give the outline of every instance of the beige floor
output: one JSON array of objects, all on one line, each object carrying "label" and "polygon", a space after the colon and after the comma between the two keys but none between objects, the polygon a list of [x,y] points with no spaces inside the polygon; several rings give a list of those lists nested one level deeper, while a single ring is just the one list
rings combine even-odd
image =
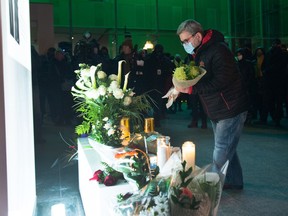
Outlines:
[{"label": "beige floor", "polygon": [[[282,122],[283,128],[275,128],[271,122],[266,126],[255,126],[245,127],[239,144],[238,151],[242,165],[245,184],[243,191],[231,191],[227,190],[223,191],[219,209],[218,216],[288,216],[288,121],[286,117]],[[57,158],[61,157],[68,146],[65,143],[60,137],[59,132],[69,142],[75,142],[74,130],[73,126],[68,126],[56,127],[47,120],[43,125],[43,136],[46,142],[35,144],[37,188],[37,198],[38,196],[37,210],[38,216],[45,216],[50,215],[51,206],[60,203],[64,203],[66,208],[66,215],[77,216],[84,216],[81,201],[78,190],[77,161],[73,162],[70,167],[63,168],[61,163],[54,163]],[[213,135],[211,126],[208,122],[208,129],[194,128],[187,128],[191,118],[190,112],[184,105],[184,111],[173,114],[167,114],[167,118],[162,121],[161,127],[156,129],[161,133],[171,137],[171,145],[176,146],[181,146],[184,141],[191,140],[196,144],[196,162],[199,167],[211,163],[213,144]]]}]

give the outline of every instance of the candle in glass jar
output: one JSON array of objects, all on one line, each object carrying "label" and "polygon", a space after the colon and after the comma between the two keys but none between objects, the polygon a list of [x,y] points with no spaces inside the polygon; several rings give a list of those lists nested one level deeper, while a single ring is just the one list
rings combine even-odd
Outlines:
[{"label": "candle in glass jar", "polygon": [[154,131],[154,118],[145,118],[144,132],[147,133],[155,132]]},{"label": "candle in glass jar", "polygon": [[128,145],[130,140],[130,129],[129,118],[128,118],[125,117],[121,119],[120,124],[120,129],[122,133],[121,139],[123,139],[123,140],[122,144],[124,145]]},{"label": "candle in glass jar", "polygon": [[182,148],[182,156],[183,154],[182,158],[183,162],[185,159],[186,163],[186,167],[187,169],[191,167],[192,167],[192,168],[194,172],[195,166],[195,154],[196,156],[195,149],[195,145],[194,143],[190,141],[187,141],[183,143]]},{"label": "candle in glass jar", "polygon": [[165,164],[167,160],[167,146],[164,144],[159,144],[161,145],[157,146],[157,164],[160,170],[161,172],[161,170]]}]

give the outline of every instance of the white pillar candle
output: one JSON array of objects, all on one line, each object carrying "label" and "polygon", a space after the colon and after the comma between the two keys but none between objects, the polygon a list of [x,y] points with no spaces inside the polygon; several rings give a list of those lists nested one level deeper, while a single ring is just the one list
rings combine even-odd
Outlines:
[{"label": "white pillar candle", "polygon": [[160,172],[161,170],[165,164],[167,160],[167,146],[164,144],[160,144],[162,145],[157,146],[157,165],[159,166]]},{"label": "white pillar candle", "polygon": [[190,141],[186,141],[182,146],[182,156],[183,154],[182,160],[184,161],[185,159],[186,163],[186,169],[190,168],[191,166],[194,172],[195,166],[195,156],[196,154],[195,149],[195,145],[194,143]]}]

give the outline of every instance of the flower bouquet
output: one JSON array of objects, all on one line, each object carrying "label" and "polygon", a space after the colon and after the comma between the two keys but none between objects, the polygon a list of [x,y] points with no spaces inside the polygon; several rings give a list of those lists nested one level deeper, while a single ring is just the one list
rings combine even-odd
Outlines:
[{"label": "flower bouquet", "polygon": [[88,180],[96,180],[99,184],[103,184],[106,186],[112,186],[117,184],[118,180],[123,179],[123,174],[117,171],[105,162],[102,162],[102,164],[104,167],[104,169],[102,170],[100,169],[94,172],[93,177],[92,177]]},{"label": "flower bouquet", "polygon": [[194,85],[206,74],[206,70],[205,69],[201,67],[195,66],[192,64],[188,64],[190,65],[184,65],[176,68],[173,75],[172,81],[175,87],[180,88],[187,88]]},{"label": "flower bouquet", "polygon": [[123,175],[125,179],[132,187],[134,191],[137,191],[144,187],[144,186],[148,184],[151,179],[151,175],[149,158],[148,157],[146,153],[139,149],[132,149],[130,150],[118,153],[115,156],[115,161],[114,168],[119,172],[123,173]]},{"label": "flower bouquet", "polygon": [[149,184],[138,193],[133,194],[126,199],[127,195],[119,195],[121,198],[116,206],[114,206],[114,214],[112,215],[119,216],[133,215],[144,216],[154,216],[158,215],[165,216],[170,216],[169,210],[170,211],[168,200],[168,194],[171,177],[167,178],[156,178],[149,182]]},{"label": "flower bouquet", "polygon": [[174,71],[172,80],[174,87],[173,87],[161,98],[168,98],[168,103],[167,101],[166,107],[169,108],[173,103],[178,96],[180,92],[177,90],[181,89],[185,89],[195,85],[206,73],[205,69],[201,67],[195,66],[193,62],[189,63],[191,64],[181,66],[176,68]]},{"label": "flower bouquet", "polygon": [[185,168],[185,160],[182,164],[183,170],[176,172],[172,178],[171,187],[171,191],[169,199],[171,211],[171,216],[175,215],[179,215],[200,216],[216,216],[222,192],[222,188],[225,180],[226,172],[229,162],[227,161],[225,165],[222,167],[221,172],[217,172],[213,171],[213,166],[214,165],[210,164],[200,169],[198,169],[192,172],[191,168],[186,171]]},{"label": "flower bouquet", "polygon": [[129,118],[130,124],[136,126],[133,128],[141,127],[143,114],[148,112],[151,109],[150,100],[148,96],[144,94],[139,96],[134,96],[133,89],[127,89],[129,73],[125,75],[124,85],[121,88],[121,63],[124,61],[120,61],[118,65],[118,74],[112,74],[108,76],[102,69],[101,63],[96,66],[90,66],[86,64],[79,64],[80,69],[75,71],[77,75],[78,80],[72,88],[72,94],[76,103],[75,106],[77,112],[81,114],[78,116],[83,119],[82,123],[76,127],[76,133],[80,135],[83,134],[89,134],[89,137],[95,140],[99,143],[109,146],[118,147],[122,145],[123,138],[120,126],[120,122],[123,117]]}]

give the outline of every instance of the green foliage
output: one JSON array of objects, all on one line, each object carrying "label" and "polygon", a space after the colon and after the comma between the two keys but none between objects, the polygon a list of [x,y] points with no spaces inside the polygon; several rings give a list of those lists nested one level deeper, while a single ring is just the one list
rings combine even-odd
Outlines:
[{"label": "green foliage", "polygon": [[104,167],[104,171],[106,174],[107,175],[109,174],[113,176],[118,179],[123,179],[123,173],[119,172],[113,168],[105,162],[102,161],[101,163]]},{"label": "green foliage", "polygon": [[141,130],[137,125],[143,125],[142,123],[143,115],[151,110],[150,102],[151,98],[147,95],[134,96],[134,93],[132,89],[127,89],[125,84],[122,88],[119,84],[122,80],[118,80],[120,76],[113,74],[108,76],[102,69],[101,64],[95,66],[91,66],[84,64],[79,64],[80,69],[75,71],[77,75],[78,80],[72,88],[71,92],[73,96],[75,103],[74,107],[77,113],[79,113],[79,117],[83,119],[82,123],[75,128],[75,132],[79,135],[85,133],[89,133],[90,137],[94,139],[101,144],[118,147],[122,145],[122,133],[120,127],[120,122],[123,117],[129,118],[130,124]]},{"label": "green foliage", "polygon": [[201,200],[197,201],[195,197],[192,193],[193,192],[188,189],[188,186],[191,182],[193,179],[193,177],[190,177],[192,172],[192,167],[191,167],[187,170],[185,170],[186,164],[187,164],[186,161],[183,161],[182,164],[182,170],[178,172],[181,180],[181,182],[171,188],[172,190],[171,198],[172,202],[176,204],[182,206],[180,207],[187,208],[196,210],[198,209],[201,202]]}]

